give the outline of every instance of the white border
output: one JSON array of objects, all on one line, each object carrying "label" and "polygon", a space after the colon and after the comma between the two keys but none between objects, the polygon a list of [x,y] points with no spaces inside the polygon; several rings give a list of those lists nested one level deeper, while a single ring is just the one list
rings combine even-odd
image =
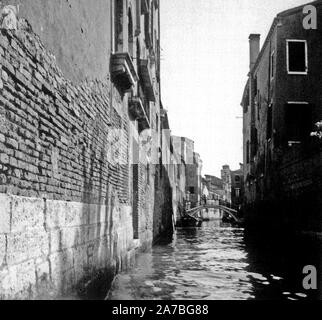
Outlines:
[{"label": "white border", "polygon": [[[288,74],[293,75],[307,75],[308,73],[308,52],[307,41],[305,40],[291,39],[287,39],[286,42],[286,52],[287,66],[287,70]],[[298,72],[290,71],[289,68],[289,43],[291,42],[304,42],[305,44],[305,57],[306,71],[304,72]]]},{"label": "white border", "polygon": [[291,104],[304,105],[309,105],[309,102],[299,101],[288,101],[287,104]]},{"label": "white border", "polygon": [[[309,102],[299,101],[288,101],[287,104],[303,105],[309,105]],[[288,141],[288,146],[291,147],[294,145],[297,145],[302,143],[302,141]]]}]

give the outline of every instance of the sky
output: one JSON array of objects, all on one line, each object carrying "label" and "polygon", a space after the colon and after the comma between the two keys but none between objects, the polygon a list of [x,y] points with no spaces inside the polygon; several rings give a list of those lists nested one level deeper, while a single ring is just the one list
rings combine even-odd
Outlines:
[{"label": "sky", "polygon": [[281,11],[310,2],[307,0],[161,0],[161,76],[162,100],[164,108],[168,110],[170,125],[173,135],[188,137],[195,141],[195,151],[200,153],[203,163],[203,174],[207,174],[220,176],[221,167],[226,164],[230,165],[232,169],[238,169],[243,159],[242,152],[242,109],[240,104],[249,69],[249,33],[260,33],[262,46],[275,16]]}]

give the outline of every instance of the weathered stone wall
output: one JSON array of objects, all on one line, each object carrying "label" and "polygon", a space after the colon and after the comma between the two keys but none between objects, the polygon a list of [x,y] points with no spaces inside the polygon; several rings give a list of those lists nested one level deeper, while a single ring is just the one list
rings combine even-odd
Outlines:
[{"label": "weathered stone wall", "polygon": [[278,200],[285,212],[284,220],[299,229],[306,231],[310,231],[321,232],[322,228],[322,210],[321,203],[322,177],[322,147],[312,152],[306,156],[299,157],[298,152],[288,153],[280,164],[277,178],[281,183],[278,189],[280,195]]},{"label": "weathered stone wall", "polygon": [[19,16],[28,18],[29,23],[33,26],[33,30],[40,36],[47,50],[53,53],[61,69],[66,77],[76,83],[80,83],[87,78],[104,80],[109,71],[109,59],[107,59],[111,50],[111,5],[112,1],[100,0],[95,0],[95,5],[89,5],[89,0],[2,0],[0,6],[11,5],[19,6]]},{"label": "weathered stone wall", "polygon": [[[153,177],[151,171],[147,169],[147,165],[141,164],[139,166],[139,220],[139,236],[142,247],[143,250],[149,249],[152,245],[153,236],[152,232],[153,224],[153,215],[155,215],[154,208],[154,186],[152,178]],[[150,169],[155,167],[150,165]]]},{"label": "weathered stone wall", "polygon": [[[39,39],[32,31],[26,22],[20,22],[20,28],[16,31],[2,30],[0,36],[0,69],[1,73],[0,100],[0,245],[0,298],[34,298],[45,293],[55,295],[64,293],[87,277],[92,277],[95,269],[113,274],[127,264],[134,252],[133,232],[129,192],[128,144],[129,134],[128,118],[115,110],[110,104],[111,86],[107,75],[105,82],[93,81],[77,86],[66,80],[56,64],[55,57],[47,52]],[[113,88],[114,104],[119,103],[119,109],[123,110],[118,92]],[[117,152],[122,165],[113,161]],[[116,128],[117,134],[112,133]]]},{"label": "weathered stone wall", "polygon": [[156,175],[158,175],[158,179],[155,180],[156,185],[155,188],[155,201],[153,225],[153,239],[155,243],[162,238],[162,240],[171,238],[173,231],[173,223],[172,219],[174,211],[176,204],[173,204],[173,182],[169,173],[170,173],[167,169],[168,166],[158,166],[156,171]]}]

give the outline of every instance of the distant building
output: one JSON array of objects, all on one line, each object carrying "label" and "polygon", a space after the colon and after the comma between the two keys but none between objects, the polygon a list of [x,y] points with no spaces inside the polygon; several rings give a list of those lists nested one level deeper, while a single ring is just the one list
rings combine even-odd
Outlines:
[{"label": "distant building", "polygon": [[243,174],[243,166],[244,165],[240,164],[240,169],[239,169],[235,171],[231,171],[231,203],[234,207],[238,208],[243,204],[244,194]]},{"label": "distant building", "polygon": [[223,200],[228,203],[231,204],[231,189],[232,185],[231,174],[230,166],[228,165],[224,165],[221,171],[221,177],[223,182],[224,198]]},{"label": "distant building", "polygon": [[185,184],[186,200],[190,202],[192,207],[196,206],[200,203],[201,199],[202,191],[202,161],[199,154],[194,151],[194,142],[188,138],[182,137],[173,137],[173,144],[176,151],[178,155],[181,159],[185,167]]},{"label": "distant building", "polygon": [[208,199],[211,200],[223,200],[224,198],[223,181],[219,178],[215,176],[207,175],[205,175],[204,182],[206,184],[209,191],[209,194]]},{"label": "distant building", "polygon": [[206,198],[204,199],[209,199],[209,197],[210,193],[206,182],[203,178],[202,181],[202,197]]},{"label": "distant building", "polygon": [[244,165],[240,164],[240,169],[233,171],[231,170],[229,165],[224,165],[221,173],[223,184],[223,200],[234,207],[238,208],[242,205],[243,201],[244,192],[243,179],[243,166]]},{"label": "distant building", "polygon": [[[271,222],[277,225],[281,225],[285,222],[289,227],[310,231],[322,231],[322,225],[322,159],[321,141],[316,137],[311,136],[316,123],[322,120],[322,79],[321,75],[322,65],[322,30],[320,26],[317,30],[312,29],[306,30],[303,26],[303,20],[308,15],[303,13],[303,5],[278,14],[274,20],[267,37],[260,51],[260,35],[254,34],[250,35],[250,67],[249,78],[245,87],[242,101],[243,113],[245,202],[245,210],[249,222]],[[322,22],[322,1],[316,1],[311,3],[317,10],[317,21]]]},{"label": "distant building", "polygon": [[187,164],[186,167],[186,191],[189,196],[189,201],[191,202],[191,206],[194,207],[198,205],[200,203],[202,191],[202,185],[201,187],[202,181],[201,171],[202,169],[202,162],[198,153],[193,152],[193,163],[191,164]]},{"label": "distant building", "polygon": [[174,182],[173,189],[173,208],[174,212],[175,224],[181,219],[183,214],[184,208],[184,204],[186,200],[186,164],[182,156],[181,141],[181,137],[171,136],[171,143],[173,151],[172,155],[173,167]]}]

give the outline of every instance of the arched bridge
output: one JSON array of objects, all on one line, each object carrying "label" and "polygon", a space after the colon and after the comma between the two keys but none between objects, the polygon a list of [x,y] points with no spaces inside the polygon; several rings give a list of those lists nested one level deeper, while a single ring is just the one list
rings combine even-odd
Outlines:
[{"label": "arched bridge", "polygon": [[237,218],[236,213],[237,215],[238,211],[228,207],[222,205],[212,204],[205,204],[189,210],[186,210],[184,214],[186,218],[191,218],[191,219],[196,221],[197,222],[201,222],[202,220],[199,213],[203,210],[206,209],[217,209],[221,210],[230,216],[235,222],[239,224],[242,223],[242,219]]}]

